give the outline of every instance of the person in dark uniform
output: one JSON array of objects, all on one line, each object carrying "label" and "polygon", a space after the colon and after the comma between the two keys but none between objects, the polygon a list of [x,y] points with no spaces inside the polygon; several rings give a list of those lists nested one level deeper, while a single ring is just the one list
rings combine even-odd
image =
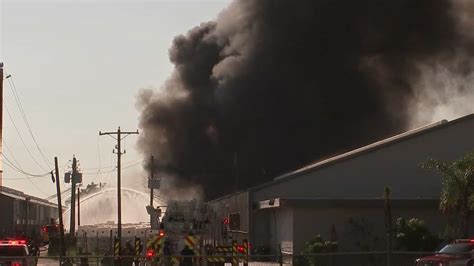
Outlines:
[{"label": "person in dark uniform", "polygon": [[189,257],[191,256],[195,256],[195,254],[193,250],[189,248],[188,244],[187,246],[186,244],[181,252],[181,255],[187,257],[182,257],[182,259],[180,265],[181,266],[192,266],[194,265],[193,261],[193,257]]},{"label": "person in dark uniform", "polygon": [[126,265],[128,266],[133,264],[133,257],[135,254],[134,249],[131,243],[131,241],[127,241],[125,247],[122,252],[122,254],[124,257],[122,260],[122,265]]},{"label": "person in dark uniform", "polygon": [[170,245],[170,241],[168,240],[167,239],[164,243],[163,250],[163,257],[164,255],[163,262],[164,262],[163,265],[167,266],[171,265],[171,256],[172,254]]}]

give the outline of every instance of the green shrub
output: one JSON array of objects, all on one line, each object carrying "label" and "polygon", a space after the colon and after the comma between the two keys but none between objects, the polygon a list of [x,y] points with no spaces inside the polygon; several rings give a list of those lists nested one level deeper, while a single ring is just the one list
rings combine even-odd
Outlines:
[{"label": "green shrub", "polygon": [[338,248],[338,241],[329,241],[325,240],[319,235],[318,235],[306,243],[304,249],[302,253],[295,261],[295,265],[309,265],[313,266],[320,265],[326,265],[331,258],[327,256],[312,256],[307,254],[323,253],[327,253],[336,252]]},{"label": "green shrub", "polygon": [[424,221],[420,219],[415,218],[407,219],[401,217],[396,220],[394,228],[394,237],[398,245],[398,248],[403,250],[410,251],[434,251],[441,241],[439,238],[431,233],[426,226]]}]

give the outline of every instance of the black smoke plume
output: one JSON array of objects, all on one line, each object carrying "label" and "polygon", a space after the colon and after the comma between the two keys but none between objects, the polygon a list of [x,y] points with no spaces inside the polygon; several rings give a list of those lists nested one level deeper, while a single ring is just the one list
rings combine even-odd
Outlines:
[{"label": "black smoke plume", "polygon": [[415,86],[425,67],[441,65],[450,71],[466,76],[472,74],[473,48],[468,28],[473,26],[466,11],[473,7],[464,1],[462,7],[448,0],[297,0],[236,0],[212,22],[204,23],[175,38],[168,55],[175,68],[169,80],[157,91],[142,90],[138,98],[141,133],[139,147],[145,156],[152,154],[157,158],[156,167],[161,174],[172,176],[185,184],[201,184],[208,198],[267,181],[284,172],[292,170],[319,158],[341,152],[405,130],[413,113],[410,104],[421,89]]}]

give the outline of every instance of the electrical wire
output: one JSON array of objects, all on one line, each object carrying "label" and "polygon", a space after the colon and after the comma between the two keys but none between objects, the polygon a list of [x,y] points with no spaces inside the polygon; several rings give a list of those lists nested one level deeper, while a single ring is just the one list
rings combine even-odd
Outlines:
[{"label": "electrical wire", "polygon": [[2,152],[1,154],[3,155],[4,163],[12,169],[24,175],[32,177],[42,177],[50,175],[50,172],[48,172],[41,174],[32,174],[25,171],[19,166],[15,165],[11,160],[9,160],[7,156]]},{"label": "electrical wire", "polygon": [[42,166],[34,157],[32,153],[26,144],[13,118],[6,103],[4,101],[4,109],[6,110],[7,114],[10,119],[13,126],[21,142],[25,148],[27,152],[31,158],[35,163],[35,164],[39,166],[42,170],[47,171],[47,169]]},{"label": "electrical wire", "polygon": [[[100,135],[97,135],[97,146],[98,156],[99,168],[102,168],[101,167],[101,161],[100,144]],[[92,182],[96,180],[97,180],[98,176],[99,178],[100,173],[100,169],[99,170],[97,174],[93,179]]]},{"label": "electrical wire", "polygon": [[2,180],[8,180],[12,181],[19,180],[25,180],[33,178],[41,178],[39,177],[18,177],[14,178],[2,178]]},{"label": "electrical wire", "polygon": [[[14,159],[17,165],[15,165],[2,151],[1,153],[3,157],[3,162],[6,166],[19,173],[25,175],[25,177],[23,178],[3,178],[1,179],[14,181],[17,180],[28,180],[35,189],[42,194],[47,196],[49,194],[47,194],[39,188],[36,184],[32,182],[31,178],[43,178],[47,177],[50,173],[40,174],[32,174],[24,171],[23,169],[18,162]],[[11,150],[6,142],[4,140],[4,143],[8,150],[12,156],[13,159],[15,157],[11,151]]]},{"label": "electrical wire", "polygon": [[[42,175],[34,175],[21,171],[17,166],[13,165],[9,159],[2,153],[4,160],[5,158],[4,164],[8,167],[28,177],[22,179],[25,179],[39,192],[45,196],[49,196],[49,195],[40,189],[31,179],[37,177],[45,177],[51,173],[46,173]],[[6,180],[21,180],[19,179],[14,179],[6,178]]]},{"label": "electrical wire", "polygon": [[[71,190],[71,188],[68,188],[68,189],[61,191],[61,195],[63,195],[67,193],[69,194]],[[56,193],[52,195],[44,199],[49,200],[50,200],[56,197],[57,195],[57,193]]]},{"label": "electrical wire", "polygon": [[15,156],[14,155],[12,151],[9,147],[9,146],[5,140],[3,140],[3,144],[6,148],[8,152],[11,156],[13,160],[16,164],[17,165],[19,165],[18,161],[17,161]]},{"label": "electrical wire", "polygon": [[49,173],[44,175],[37,175],[33,176],[31,175],[27,175],[24,173],[19,171],[14,167],[16,166],[11,165],[8,161],[4,161],[4,165],[13,170],[25,176],[25,177],[8,178],[2,177],[2,180],[23,180],[37,178],[48,178]]},{"label": "electrical wire", "polygon": [[[116,168],[116,165],[112,165],[108,166],[100,167],[100,164],[99,167],[91,168],[80,168],[83,170],[102,170],[110,168]],[[122,163],[123,165],[131,163],[135,163],[142,160],[143,159],[137,159],[128,161]]]},{"label": "electrical wire", "polygon": [[97,138],[97,144],[98,160],[99,165],[98,168],[99,168],[97,173],[95,177],[93,178],[91,182],[92,182],[96,181],[100,174],[101,166],[101,162],[100,145],[100,135],[98,135]]},{"label": "electrical wire", "polygon": [[51,162],[41,149],[34,135],[29,122],[23,108],[23,106],[20,99],[18,91],[12,77],[11,76],[8,80],[10,85],[10,88],[13,94],[21,115],[27,128],[30,135],[34,142],[37,149],[38,150],[41,157],[46,164],[46,165],[51,166],[52,164]]},{"label": "electrical wire", "polygon": [[[8,161],[3,161],[4,165],[13,170],[23,175],[28,176],[24,179],[29,178],[34,178],[43,177],[47,177],[47,175],[34,175],[26,174],[17,168],[12,164]],[[17,178],[3,178],[1,179],[10,180],[14,180]]]},{"label": "electrical wire", "polygon": [[[96,176],[90,181],[92,182],[96,180],[99,176],[104,174],[116,172],[117,171],[116,166],[112,166],[116,168],[111,170],[105,171],[99,171],[102,169],[98,168],[94,168],[100,170],[97,172],[83,172],[84,175],[91,175],[96,174]],[[133,164],[122,167],[122,170],[124,170],[135,166],[140,164],[141,163],[141,159],[135,159],[137,160],[127,161],[129,162],[124,162],[124,164],[133,163]],[[71,188],[68,188],[68,189],[61,192],[62,195],[66,193],[70,193]],[[55,193],[54,195],[50,195],[47,199],[51,199],[55,197],[56,195]]]},{"label": "electrical wire", "polygon": [[[141,162],[139,162],[126,166],[122,167],[122,169],[126,169],[137,165],[141,164]],[[116,166],[115,169],[114,169],[107,171],[100,172],[100,174],[111,173],[117,171],[117,170]],[[82,173],[85,174],[98,174],[95,172],[91,172],[89,173]]]},{"label": "electrical wire", "polygon": [[39,192],[45,196],[49,196],[50,195],[46,193],[39,188],[31,179],[27,179],[34,188]]}]

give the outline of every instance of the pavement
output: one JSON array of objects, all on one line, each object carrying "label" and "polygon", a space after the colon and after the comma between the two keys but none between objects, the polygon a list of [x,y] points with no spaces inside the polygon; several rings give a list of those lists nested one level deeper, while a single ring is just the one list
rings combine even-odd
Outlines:
[{"label": "pavement", "polygon": [[41,247],[40,248],[40,256],[38,259],[38,261],[37,266],[57,266],[59,265],[59,261],[55,259],[46,257],[48,256],[48,245],[45,246]]}]

